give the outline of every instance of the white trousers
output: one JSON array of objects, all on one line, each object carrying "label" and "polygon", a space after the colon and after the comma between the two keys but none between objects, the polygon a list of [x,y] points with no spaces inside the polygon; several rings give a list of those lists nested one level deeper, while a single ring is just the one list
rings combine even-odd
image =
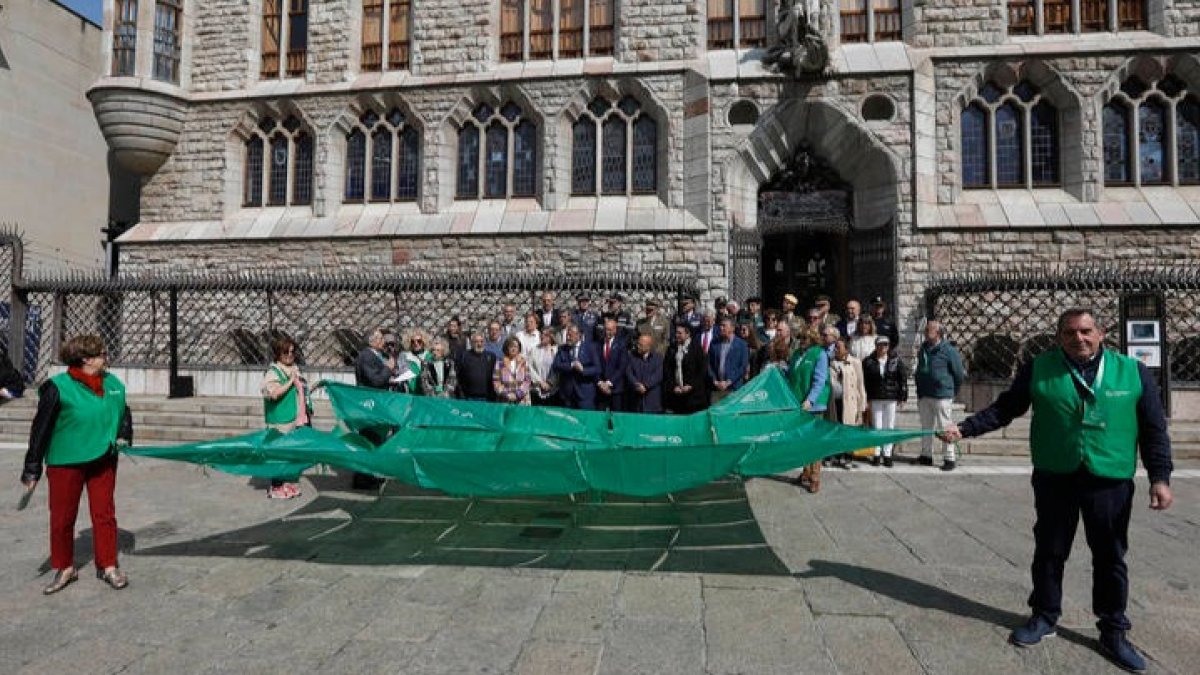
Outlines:
[{"label": "white trousers", "polygon": [[[872,418],[872,424],[874,429],[890,430],[895,428],[896,414],[898,402],[893,400],[877,400],[870,403]],[[876,446],[874,456],[892,457],[893,443],[882,446]]]},{"label": "white trousers", "polygon": [[[953,423],[951,411],[953,399],[939,399],[925,397],[917,399],[921,425],[923,429],[941,431]],[[921,456],[932,458],[934,437],[930,436],[922,437]],[[945,461],[956,461],[956,444],[943,442],[943,456]]]}]

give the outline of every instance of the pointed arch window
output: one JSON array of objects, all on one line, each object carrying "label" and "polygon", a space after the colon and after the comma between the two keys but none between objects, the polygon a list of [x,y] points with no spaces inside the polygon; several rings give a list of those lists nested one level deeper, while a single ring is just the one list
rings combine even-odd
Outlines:
[{"label": "pointed arch window", "polygon": [[1011,88],[1003,88],[989,81],[963,109],[960,121],[962,178],[964,188],[1027,188],[1056,186],[1060,179],[1059,127],[1057,110],[1029,81],[1021,81]]},{"label": "pointed arch window", "polygon": [[412,18],[412,0],[363,0],[361,59],[360,70],[367,72],[402,70],[409,68]]},{"label": "pointed arch window", "polygon": [[419,173],[420,134],[400,109],[394,108],[385,115],[381,115],[372,110],[363,112],[346,134],[346,166],[344,203],[414,201],[418,196]]},{"label": "pointed arch window", "polygon": [[602,97],[593,99],[572,126],[572,193],[578,195],[614,195],[651,194],[657,192],[657,124],[634,97],[626,96],[616,103]]},{"label": "pointed arch window", "polygon": [[614,53],[615,0],[501,0],[501,15],[500,60],[504,62],[610,56]]},{"label": "pointed arch window", "polygon": [[1104,178],[1106,185],[1163,185],[1194,184],[1200,182],[1200,160],[1197,155],[1198,131],[1200,127],[1200,108],[1184,82],[1172,74],[1149,84],[1134,76],[1128,78],[1112,96],[1103,108]]},{"label": "pointed arch window", "polygon": [[303,128],[298,118],[290,116],[281,123],[270,117],[263,118],[245,143],[245,166],[243,206],[256,207],[266,206],[294,206],[311,204],[312,196],[314,147],[312,135]]},{"label": "pointed arch window", "polygon": [[497,109],[486,103],[478,105],[459,130],[457,199],[528,197],[535,196],[538,168],[537,126],[516,103],[507,102]]}]

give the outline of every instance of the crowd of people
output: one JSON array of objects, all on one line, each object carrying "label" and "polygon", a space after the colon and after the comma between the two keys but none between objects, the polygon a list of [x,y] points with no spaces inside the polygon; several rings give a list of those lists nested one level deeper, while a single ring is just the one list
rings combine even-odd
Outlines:
[{"label": "crowd of people", "polygon": [[[910,368],[895,352],[900,334],[882,297],[873,297],[866,312],[858,299],[847,300],[842,317],[831,311],[832,298],[821,294],[804,313],[795,294],[783,295],[778,309],[765,307],[762,297],[750,297],[744,303],[718,298],[711,309],[700,309],[695,298],[683,298],[677,312],[668,314],[659,300],[648,299],[636,320],[619,292],[608,295],[602,308],[594,308],[591,293],[577,293],[574,308],[562,307],[553,293],[545,292],[538,305],[521,314],[514,303],[504,304],[501,314],[476,331],[467,332],[458,316],[449,319],[443,333],[431,338],[421,329],[401,335],[386,326],[375,329],[355,362],[357,385],[421,395],[525,405],[552,405],[585,410],[688,414],[701,410],[731,394],[768,367],[783,373],[806,410],[840,423],[894,429],[897,409],[907,401]],[[923,426],[942,428],[950,422],[950,404],[963,379],[962,365],[955,348],[943,339],[937,321],[929,321],[917,362],[916,377]],[[806,470],[799,482],[813,493],[820,489],[820,464]],[[871,464],[893,467],[893,446],[875,447]],[[954,447],[946,443],[942,468],[951,471],[957,462]],[[919,463],[933,465],[932,440],[923,445]],[[838,457],[831,462],[846,469],[855,466],[851,457]],[[367,477],[360,477],[359,487],[372,487]]]}]

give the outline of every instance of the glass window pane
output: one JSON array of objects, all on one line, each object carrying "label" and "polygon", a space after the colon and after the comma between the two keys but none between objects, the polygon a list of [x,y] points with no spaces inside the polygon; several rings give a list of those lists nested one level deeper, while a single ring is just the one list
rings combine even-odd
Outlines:
[{"label": "glass window pane", "polygon": [[246,146],[244,201],[244,206],[262,206],[263,145],[263,139],[257,135],[247,141]]},{"label": "glass window pane", "polygon": [[728,49],[733,48],[733,0],[708,0],[707,5],[708,49]]},{"label": "glass window pane", "polygon": [[580,195],[596,195],[595,169],[596,151],[596,123],[590,117],[584,116],[577,121],[573,126],[572,169],[572,193]]},{"label": "glass window pane", "polygon": [[345,184],[345,201],[362,201],[365,195],[366,137],[361,130],[355,129],[347,138],[346,179]]},{"label": "glass window pane", "polygon": [[117,0],[114,16],[113,41],[113,55],[112,76],[133,76],[135,72],[135,51],[137,32],[137,0]]},{"label": "glass window pane", "polygon": [[268,205],[287,205],[287,191],[289,156],[289,139],[281,133],[272,138],[270,146],[269,184]]},{"label": "glass window pane", "polygon": [[583,54],[583,32],[585,0],[560,0],[559,39],[559,58],[580,58]]},{"label": "glass window pane", "polygon": [[508,146],[508,129],[497,120],[487,128],[485,150],[485,197],[492,198],[502,198],[507,196]]},{"label": "glass window pane", "polygon": [[1052,185],[1059,183],[1058,168],[1057,115],[1055,109],[1047,102],[1041,101],[1031,110],[1031,139],[1032,181],[1034,185]]},{"label": "glass window pane", "polygon": [[987,114],[984,109],[976,104],[972,104],[963,111],[961,122],[962,163],[963,187],[989,187],[988,157]]},{"label": "glass window pane", "polygon": [[528,121],[521,121],[514,130],[513,196],[534,196],[536,192],[537,161],[536,142],[536,128],[534,124]]},{"label": "glass window pane", "polygon": [[410,53],[410,27],[411,5],[407,0],[390,0],[390,14],[388,64],[388,69],[405,69],[409,67]]},{"label": "glass window pane", "polygon": [[604,56],[613,54],[613,25],[614,21],[613,0],[590,0],[589,33],[589,55],[594,56]]},{"label": "glass window pane", "polygon": [[382,126],[371,135],[371,200],[384,201],[390,199],[392,145],[392,134],[390,130]]},{"label": "glass window pane", "polygon": [[299,77],[305,73],[307,57],[308,0],[289,0],[288,31],[287,76],[292,77]]},{"label": "glass window pane", "polygon": [[172,83],[179,83],[179,63],[181,51],[180,40],[180,21],[181,11],[178,0],[157,0],[155,8],[155,22],[153,75],[155,79]]},{"label": "glass window pane", "polygon": [[261,40],[261,60],[260,77],[265,78],[279,78],[279,67],[282,0],[263,0],[263,18]]},{"label": "glass window pane", "polygon": [[524,0],[502,0],[501,13],[500,61],[504,62],[519,61],[524,58],[523,33],[523,19],[522,15]]},{"label": "glass window pane", "polygon": [[1138,118],[1140,183],[1144,184],[1166,182],[1168,175],[1164,166],[1165,159],[1164,146],[1165,128],[1165,108],[1157,102],[1145,102],[1139,107]]},{"label": "glass window pane", "polygon": [[479,130],[472,124],[468,124],[459,131],[458,166],[457,194],[458,198],[478,198],[478,176],[480,151]]},{"label": "glass window pane", "polygon": [[632,163],[633,177],[632,192],[637,193],[653,193],[657,191],[657,124],[651,117],[643,116],[635,121],[633,127],[633,154]]},{"label": "glass window pane", "polygon": [[411,127],[407,127],[400,133],[399,154],[397,169],[397,200],[416,200],[418,193],[420,150],[420,139],[418,131]]},{"label": "glass window pane", "polygon": [[604,194],[625,194],[627,188],[626,179],[627,143],[626,139],[627,123],[623,118],[613,115],[602,125],[602,190]]},{"label": "glass window pane", "polygon": [[1188,98],[1178,104],[1177,113],[1177,157],[1179,178],[1180,182],[1193,183],[1200,182],[1200,105],[1194,99]]},{"label": "glass window pane", "polygon": [[1022,112],[1015,104],[1009,103],[996,110],[996,159],[997,185],[1010,186],[1023,184],[1023,143]]},{"label": "glass window pane", "polygon": [[1122,104],[1110,103],[1103,109],[1103,137],[1105,176],[1105,181],[1111,183],[1131,183],[1130,158],[1128,128],[1128,111]]},{"label": "glass window pane", "polygon": [[552,0],[528,0],[530,11],[529,42],[529,58],[534,60],[541,59],[551,59],[553,55],[553,35],[554,25],[553,4]]},{"label": "glass window pane", "polygon": [[301,133],[295,138],[295,154],[292,205],[310,205],[312,196],[313,168],[313,138],[307,134]]},{"label": "glass window pane", "polygon": [[840,35],[841,41],[847,43],[868,41],[868,21],[867,0],[839,0]]},{"label": "glass window pane", "polygon": [[383,0],[363,0],[361,71],[376,71],[382,68]]}]

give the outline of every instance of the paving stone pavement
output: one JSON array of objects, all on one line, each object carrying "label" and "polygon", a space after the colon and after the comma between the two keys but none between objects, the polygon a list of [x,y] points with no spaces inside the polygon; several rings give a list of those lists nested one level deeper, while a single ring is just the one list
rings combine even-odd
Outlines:
[{"label": "paving stone pavement", "polygon": [[[1060,636],[1030,650],[1006,645],[1007,631],[1024,618],[1032,544],[1032,499],[1027,472],[1017,464],[970,464],[971,472],[827,470],[822,492],[814,497],[779,479],[731,481],[658,500],[548,498],[474,501],[390,485],[378,496],[352,492],[346,475],[318,474],[304,478],[302,499],[268,501],[262,488],[240,478],[158,460],[122,460],[117,489],[123,565],[132,580],[126,591],[113,592],[90,575],[90,524],[81,516],[76,561],[87,568],[80,581],[54,597],[39,593],[48,578],[45,488],[41,485],[28,510],[15,512],[20,448],[0,447],[0,475],[12,477],[0,510],[0,673],[45,674],[308,673],[730,674],[787,673],[1118,673],[1097,653],[1090,604],[1090,564],[1081,532],[1067,571],[1065,609]],[[1131,531],[1131,638],[1148,654],[1154,673],[1194,673],[1200,654],[1200,481],[1193,465],[1175,479],[1176,506],[1166,514],[1150,513],[1141,477]]]}]

